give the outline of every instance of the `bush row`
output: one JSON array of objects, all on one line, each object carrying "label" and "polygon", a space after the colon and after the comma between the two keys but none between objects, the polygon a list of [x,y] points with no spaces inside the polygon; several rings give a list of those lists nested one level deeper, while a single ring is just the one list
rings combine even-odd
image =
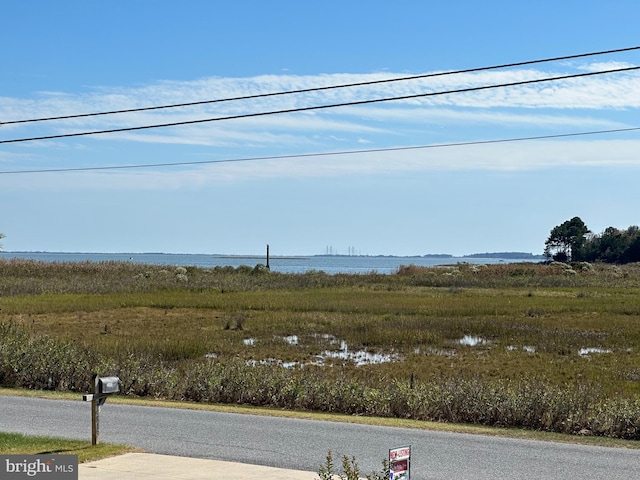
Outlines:
[{"label": "bush row", "polygon": [[0,259],[0,297],[23,295],[71,293],[136,293],[179,288],[184,290],[199,291],[203,290],[250,291],[261,289],[331,287],[339,286],[357,285],[364,281],[374,284],[383,280],[389,280],[392,276],[372,273],[367,275],[345,274],[329,275],[320,271],[309,271],[303,274],[287,274],[267,271],[266,267],[259,265],[253,267],[242,265],[235,268],[230,266],[207,268],[193,267],[177,267],[109,261],[105,262],[48,262],[20,259]]},{"label": "bush row", "polygon": [[188,290],[248,291],[289,288],[294,289],[367,285],[373,287],[381,286],[390,289],[411,286],[462,288],[479,287],[493,288],[502,287],[537,287],[640,286],[640,263],[619,266],[600,264],[586,268],[584,263],[570,265],[557,263],[548,265],[531,263],[519,264],[477,265],[462,263],[447,267],[423,267],[412,265],[401,266],[395,276],[372,272],[365,274],[342,274],[330,275],[320,271],[309,271],[303,274],[289,274],[270,272],[263,268],[245,266],[204,268],[192,267],[173,267],[122,262],[44,262],[18,259],[0,260],[0,296],[67,293],[106,293],[145,292],[178,288]]},{"label": "bush row", "polygon": [[104,375],[118,375],[122,381],[122,393],[128,395],[213,403],[229,403],[363,415],[522,428],[576,434],[596,435],[640,440],[640,400],[621,400],[609,401],[601,398],[594,387],[574,386],[556,387],[539,380],[501,381],[487,381],[478,379],[442,378],[413,385],[396,381],[378,384],[340,376],[321,368],[290,370],[274,365],[250,366],[237,360],[225,362],[211,359],[181,364],[170,364],[154,357],[128,354],[115,358],[106,358],[76,344],[52,339],[48,337],[34,337],[16,324],[0,324],[0,386],[88,392],[92,373],[96,371]]}]

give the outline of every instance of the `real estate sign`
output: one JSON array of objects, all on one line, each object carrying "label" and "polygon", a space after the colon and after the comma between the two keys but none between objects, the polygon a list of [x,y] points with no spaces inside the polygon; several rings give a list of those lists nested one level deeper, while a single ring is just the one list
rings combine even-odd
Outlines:
[{"label": "real estate sign", "polygon": [[405,447],[400,447],[389,450],[390,479],[393,480],[410,480],[410,461],[411,449],[410,445]]}]

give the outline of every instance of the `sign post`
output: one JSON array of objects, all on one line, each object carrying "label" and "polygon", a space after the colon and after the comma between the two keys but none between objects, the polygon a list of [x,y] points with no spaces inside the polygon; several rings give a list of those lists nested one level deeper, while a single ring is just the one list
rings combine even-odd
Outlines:
[{"label": "sign post", "polygon": [[410,466],[411,446],[404,447],[400,447],[389,450],[389,458],[390,480],[410,480]]}]

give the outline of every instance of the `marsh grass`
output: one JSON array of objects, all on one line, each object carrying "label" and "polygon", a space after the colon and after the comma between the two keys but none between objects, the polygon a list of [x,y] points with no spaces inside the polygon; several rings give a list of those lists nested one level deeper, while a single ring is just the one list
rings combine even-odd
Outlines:
[{"label": "marsh grass", "polygon": [[[145,265],[112,263],[50,264],[27,261],[0,261],[0,385],[55,390],[87,391],[93,370],[121,376],[124,394],[179,400],[233,403],[369,415],[464,422],[639,439],[640,349],[640,269],[637,264],[618,267],[600,265],[566,276],[565,267],[554,265],[499,265],[482,267],[463,265],[443,269],[408,266],[394,275],[327,275],[321,272],[291,275],[228,268],[176,270]],[[357,367],[349,360],[325,354],[343,347],[351,351],[392,354],[394,361]],[[479,340],[474,346],[460,343],[465,335]],[[290,362],[295,368],[282,368],[283,362]]]}]

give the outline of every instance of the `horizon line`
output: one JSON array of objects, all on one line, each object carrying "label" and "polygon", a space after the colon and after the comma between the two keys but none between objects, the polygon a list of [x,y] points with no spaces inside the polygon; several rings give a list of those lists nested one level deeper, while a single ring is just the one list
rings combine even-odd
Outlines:
[{"label": "horizon line", "polygon": [[[544,257],[544,254],[535,254],[531,252],[511,251],[499,251],[495,252],[481,252],[459,255],[444,253],[410,254],[406,255],[394,254],[343,254],[335,253],[329,254],[325,253],[317,254],[295,254],[269,255],[270,258],[292,258],[301,259],[315,257],[386,257],[409,258],[436,257],[462,258],[477,257],[482,258],[481,255],[487,255],[494,256],[502,254],[513,256],[514,254],[524,255],[520,258],[537,257]],[[24,254],[77,255],[160,255],[193,256],[208,256],[220,258],[266,258],[266,254],[236,254],[214,253],[199,253],[155,252],[151,251],[147,252],[110,252],[88,251],[58,251],[36,250],[0,250],[0,254]]]}]

